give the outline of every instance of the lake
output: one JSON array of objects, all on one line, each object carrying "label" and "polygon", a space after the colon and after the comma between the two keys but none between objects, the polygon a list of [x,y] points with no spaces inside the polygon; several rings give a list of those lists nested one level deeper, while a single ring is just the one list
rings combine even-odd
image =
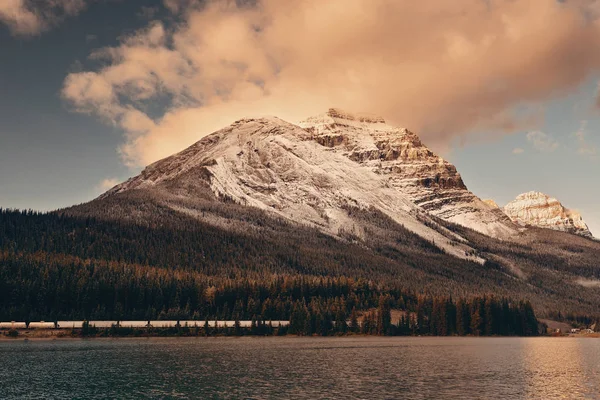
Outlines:
[{"label": "lake", "polygon": [[537,399],[562,398],[571,399],[600,399],[600,340],[568,338],[389,338],[372,337],[306,338],[285,337],[245,338],[179,338],[0,341],[0,398],[78,398],[89,399],[112,398],[144,398],[269,399],[273,398],[316,399],[346,398],[361,399]]}]

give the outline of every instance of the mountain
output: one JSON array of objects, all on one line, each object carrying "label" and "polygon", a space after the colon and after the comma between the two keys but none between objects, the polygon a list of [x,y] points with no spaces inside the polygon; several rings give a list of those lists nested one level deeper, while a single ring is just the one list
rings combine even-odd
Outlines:
[{"label": "mountain", "polygon": [[347,208],[374,209],[453,255],[463,258],[471,249],[462,240],[430,218],[436,217],[471,228],[493,237],[508,238],[516,233],[516,227],[501,211],[486,204],[467,189],[455,167],[429,150],[414,133],[387,125],[382,118],[348,114],[331,108],[326,114],[305,120],[297,126],[274,117],[241,120],[205,138],[182,152],[150,165],[141,174],[110,190],[102,198],[128,190],[151,187],[160,192],[167,185],[171,191],[193,196],[193,182],[201,181],[218,197],[271,212],[293,221],[310,225],[330,234],[350,233],[360,238],[366,235],[364,225],[349,215]]},{"label": "mountain", "polygon": [[577,211],[566,209],[557,199],[540,192],[532,191],[530,192],[521,194],[503,208],[504,212],[515,222],[521,225],[541,227],[575,234],[587,237],[593,237],[582,217]]},{"label": "mountain", "polygon": [[422,143],[416,134],[406,129],[396,128],[385,124],[384,118],[349,114],[337,109],[330,109],[325,114],[310,118],[299,124],[311,134],[311,138],[328,149],[330,153],[340,154],[380,176],[385,183],[430,214],[450,222],[456,223],[494,237],[508,237],[516,233],[515,227],[502,212],[484,202],[467,189],[455,166],[435,154]]},{"label": "mountain", "polygon": [[[482,208],[476,215],[492,220],[491,228],[503,227],[485,205],[466,190],[454,167],[438,159],[439,171],[448,171],[447,176],[441,177],[419,190],[405,191],[406,182],[398,172],[384,173],[383,168],[393,168],[389,163],[375,167],[369,163],[369,156],[362,152],[360,156],[355,155],[363,148],[349,154],[323,145],[322,137],[312,131],[274,117],[240,120],[225,128],[208,136],[181,152],[150,165],[139,175],[113,188],[100,198],[105,198],[131,190],[150,189],[157,195],[176,194],[193,201],[200,187],[204,188],[217,198],[260,209],[297,223],[314,227],[325,233],[339,237],[349,234],[363,240],[369,233],[369,227],[352,210],[372,210],[424,238],[450,254],[483,262],[472,254],[472,248],[465,244],[465,240],[433,220],[431,215],[441,214],[450,218],[466,214],[462,221],[476,218],[468,203]],[[398,136],[401,142],[388,144],[390,162],[400,163],[403,143],[415,135],[366,120],[358,126],[367,126],[363,131],[344,124],[346,136],[340,140],[372,140],[371,132],[386,132],[389,141]],[[440,188],[440,181],[455,182],[461,188],[453,191],[463,193],[472,203],[462,202],[455,206],[461,209],[451,215],[448,210],[453,207],[440,204],[435,210],[424,201],[418,205],[414,203],[415,193],[430,192],[430,197],[435,197],[436,190],[445,195],[448,191]],[[428,162],[424,165],[418,164],[413,155],[413,162],[405,165],[409,170],[421,172],[420,181],[429,180],[422,171],[430,168]],[[433,157],[423,146],[403,150],[404,155],[408,151]],[[171,205],[179,211],[193,213],[180,204]],[[379,159],[381,150],[372,150],[370,157]],[[372,130],[372,124],[383,130]]]},{"label": "mountain", "polygon": [[600,270],[597,263],[600,243],[582,236],[534,227],[520,228],[498,208],[485,203],[467,189],[455,167],[429,150],[412,131],[388,126],[381,117],[348,114],[334,109],[296,125],[274,117],[242,119],[204,138],[183,151],[159,161],[90,202],[44,214],[0,210],[0,318],[85,318],[185,319],[197,313],[203,317],[233,318],[240,309],[247,318],[277,304],[277,311],[268,318],[289,318],[291,309],[314,303],[315,298],[327,305],[346,303],[346,311],[377,306],[380,295],[390,295],[398,307],[415,311],[416,304],[434,296],[468,297],[490,295],[530,300],[539,316],[595,314],[600,306]]}]

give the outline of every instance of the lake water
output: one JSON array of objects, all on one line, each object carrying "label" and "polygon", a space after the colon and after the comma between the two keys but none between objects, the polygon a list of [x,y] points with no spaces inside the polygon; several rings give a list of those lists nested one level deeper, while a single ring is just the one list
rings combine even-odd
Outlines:
[{"label": "lake water", "polygon": [[0,341],[0,398],[80,398],[85,399],[108,398],[170,398],[331,399],[335,398],[378,399],[542,399],[556,398],[577,399],[600,399],[600,339],[550,338],[308,338],[187,338]]}]

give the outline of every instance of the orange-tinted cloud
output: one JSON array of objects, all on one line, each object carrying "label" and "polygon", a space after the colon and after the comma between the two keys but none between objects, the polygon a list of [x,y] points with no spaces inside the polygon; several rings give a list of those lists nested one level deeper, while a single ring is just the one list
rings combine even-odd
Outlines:
[{"label": "orange-tinted cloud", "polygon": [[77,14],[86,7],[86,0],[0,0],[0,21],[6,24],[10,29],[13,34],[26,36],[35,35],[50,28],[65,17]]},{"label": "orange-tinted cloud", "polygon": [[[354,111],[370,112],[382,115],[391,123],[417,131],[427,142],[442,146],[454,138],[479,129],[505,132],[531,125],[532,118],[512,112],[516,106],[534,104],[562,94],[576,87],[600,68],[600,28],[596,2],[591,0],[558,1],[548,0],[469,0],[436,2],[399,0],[263,0],[253,5],[238,6],[234,1],[213,1],[201,7],[194,1],[171,0],[164,2],[181,22],[171,29],[156,21],[116,47],[100,51],[93,56],[108,63],[97,70],[70,74],[65,81],[63,95],[80,111],[94,113],[126,130],[126,139],[121,151],[126,162],[132,165],[144,165],[181,149],[209,133],[243,116],[269,114],[296,121],[334,106]],[[149,104],[167,104],[164,114],[153,120],[145,112]]]},{"label": "orange-tinted cloud", "polygon": [[120,183],[122,181],[116,178],[105,178],[107,179],[103,179],[96,187],[96,190],[100,192],[101,193],[103,193]]}]

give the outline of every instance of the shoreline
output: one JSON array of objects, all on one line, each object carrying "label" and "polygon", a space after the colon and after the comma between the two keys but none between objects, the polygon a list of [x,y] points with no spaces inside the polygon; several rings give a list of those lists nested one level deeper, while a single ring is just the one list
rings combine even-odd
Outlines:
[{"label": "shoreline", "polygon": [[265,335],[245,333],[240,335],[221,333],[214,335],[195,334],[185,333],[170,332],[166,329],[162,331],[130,333],[126,334],[110,334],[108,330],[89,335],[83,335],[80,329],[72,330],[74,329],[58,328],[60,329],[42,329],[16,330],[17,336],[9,336],[9,330],[4,330],[0,331],[0,342],[23,341],[61,341],[84,340],[127,339],[166,339],[203,338],[207,339],[216,338],[230,338],[234,339],[247,338],[270,338],[274,337],[283,338],[329,338],[333,339],[352,338],[450,338],[479,338],[483,339],[496,338],[536,338],[595,339],[600,338],[600,333],[586,334],[549,335],[529,336],[463,336],[403,335],[391,336],[354,333],[326,336],[314,335],[310,336],[290,334],[280,335]]}]

